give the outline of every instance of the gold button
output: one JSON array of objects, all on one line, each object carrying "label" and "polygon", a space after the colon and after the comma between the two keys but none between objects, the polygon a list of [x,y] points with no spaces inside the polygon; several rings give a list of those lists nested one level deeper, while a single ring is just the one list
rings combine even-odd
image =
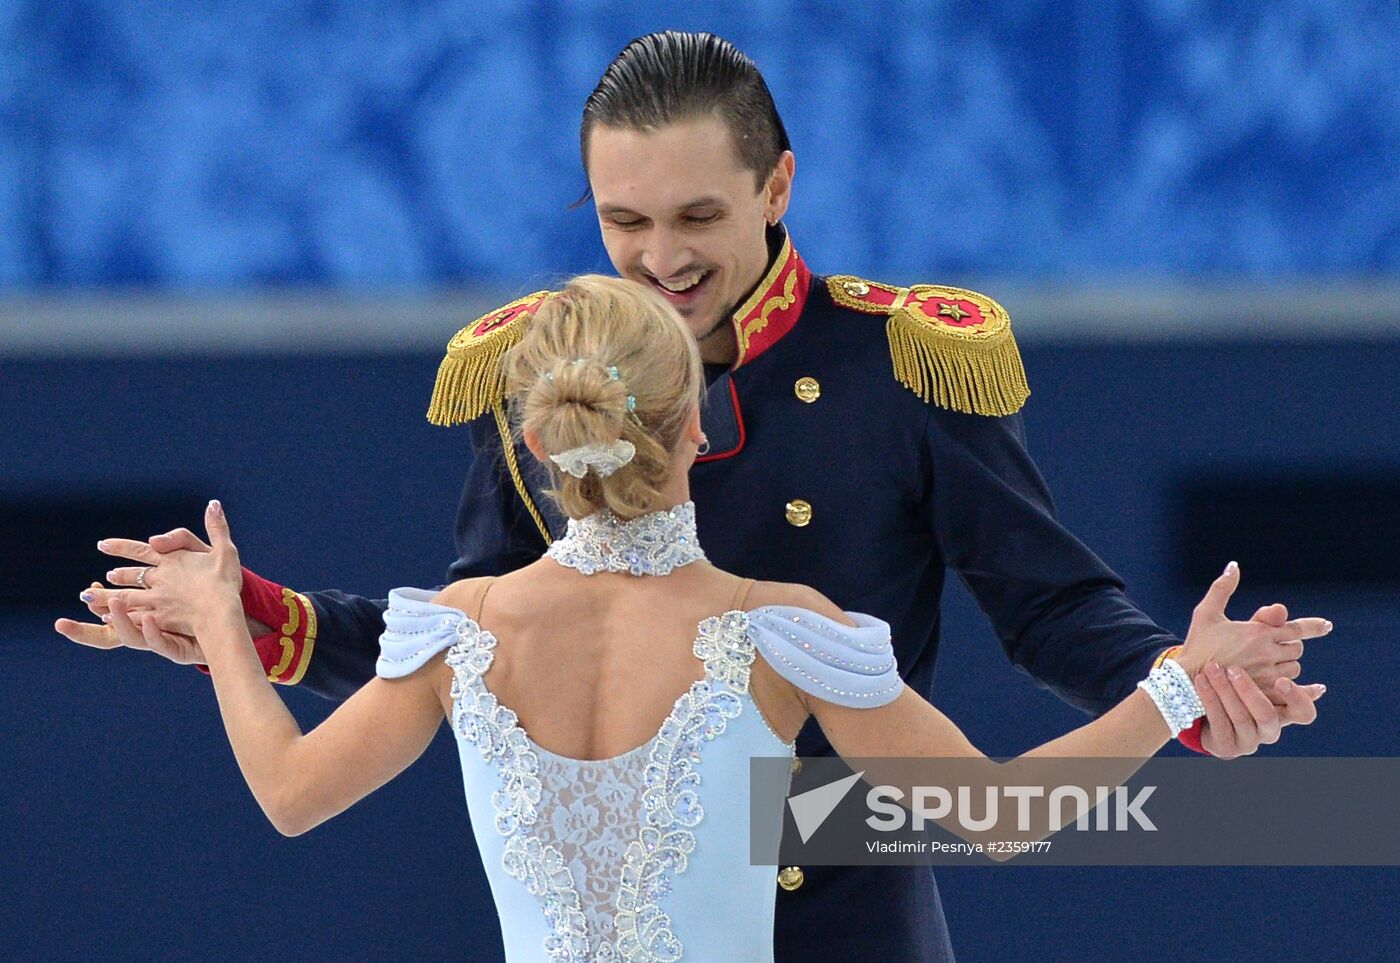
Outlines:
[{"label": "gold button", "polygon": [[820,397],[821,389],[819,382],[813,377],[801,377],[795,384],[795,393],[798,398],[805,403],[812,403]]},{"label": "gold button", "polygon": [[795,866],[782,868],[778,875],[778,883],[785,891],[793,891],[801,887],[805,879],[804,873],[801,867]]},{"label": "gold button", "polygon": [[786,503],[786,520],[795,527],[806,527],[812,519],[812,506],[804,500],[795,499]]},{"label": "gold button", "polygon": [[845,290],[849,295],[857,297],[863,297],[869,294],[870,288],[868,284],[858,281],[847,281],[843,286]]},{"label": "gold button", "polygon": [[794,774],[800,773],[803,767],[802,759],[796,757],[792,760],[791,771]]}]

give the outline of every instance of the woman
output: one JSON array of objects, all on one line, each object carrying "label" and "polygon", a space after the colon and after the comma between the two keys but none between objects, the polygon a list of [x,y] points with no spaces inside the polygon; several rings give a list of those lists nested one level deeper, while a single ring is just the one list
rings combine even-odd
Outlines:
[{"label": "woman", "polygon": [[[704,378],[695,344],[678,316],[661,298],[631,282],[585,276],[543,305],[506,364],[516,417],[527,447],[551,471],[556,499],[570,519],[568,531],[540,561],[500,578],[463,580],[436,594],[407,588],[392,592],[376,678],[306,736],[272,691],[248,637],[239,600],[239,561],[217,501],[205,517],[214,551],[166,556],[150,602],[170,621],[195,626],[237,760],[256,798],[281,833],[299,835],[342,811],[398,774],[423,752],[446,714],[457,736],[473,829],[487,867],[510,959],[609,960],[772,960],[772,870],[750,865],[746,786],[751,756],[791,756],[798,729],[814,716],[841,755],[984,758],[948,719],[901,683],[885,622],[843,610],[807,586],[749,582],[709,564],[696,538],[686,475],[704,441],[698,414]],[[1226,620],[1223,609],[1240,576],[1233,564],[1211,587],[1176,658],[1164,660],[1134,694],[1100,719],[1025,755],[1029,758],[1131,756],[1123,777],[1204,712],[1191,680],[1210,665],[1231,664],[1251,632],[1274,631],[1280,641],[1320,636],[1331,628],[1321,619],[1300,619],[1273,631]],[[117,600],[110,618],[132,617]]]}]

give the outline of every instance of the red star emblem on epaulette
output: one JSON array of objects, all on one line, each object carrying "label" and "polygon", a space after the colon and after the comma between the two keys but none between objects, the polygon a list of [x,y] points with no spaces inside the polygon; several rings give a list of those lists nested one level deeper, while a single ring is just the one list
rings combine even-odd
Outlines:
[{"label": "red star emblem on epaulette", "polygon": [[974,327],[986,323],[981,306],[972,300],[916,291],[911,292],[907,304],[908,308],[917,308],[923,315],[948,326],[962,328]]}]

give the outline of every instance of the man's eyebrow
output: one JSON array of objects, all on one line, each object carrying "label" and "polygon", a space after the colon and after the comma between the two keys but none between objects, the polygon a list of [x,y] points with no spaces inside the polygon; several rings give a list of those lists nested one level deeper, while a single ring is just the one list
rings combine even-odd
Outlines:
[{"label": "man's eyebrow", "polygon": [[[726,209],[727,205],[723,198],[711,196],[705,196],[688,201],[677,209],[682,211],[705,207],[711,207]],[[612,204],[601,204],[597,209],[601,216],[629,215],[642,217],[638,212],[620,205]]]}]

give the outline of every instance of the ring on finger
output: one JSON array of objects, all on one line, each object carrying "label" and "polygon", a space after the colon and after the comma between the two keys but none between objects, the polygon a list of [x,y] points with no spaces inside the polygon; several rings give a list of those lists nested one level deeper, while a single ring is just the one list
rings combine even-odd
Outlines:
[{"label": "ring on finger", "polygon": [[150,567],[143,567],[138,570],[135,580],[135,585],[142,589],[146,589],[145,579]]}]

